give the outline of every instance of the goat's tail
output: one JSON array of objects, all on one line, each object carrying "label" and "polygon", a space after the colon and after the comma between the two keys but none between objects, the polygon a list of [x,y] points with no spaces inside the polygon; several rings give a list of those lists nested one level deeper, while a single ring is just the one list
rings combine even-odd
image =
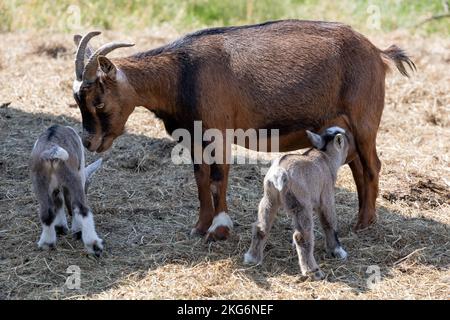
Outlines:
[{"label": "goat's tail", "polygon": [[64,161],[68,160],[69,156],[68,152],[63,148],[57,145],[54,146],[44,151],[40,154],[40,158],[43,160],[47,161],[51,161],[60,160]]},{"label": "goat's tail", "polygon": [[[409,77],[409,75],[405,67],[404,63],[407,64],[411,71],[415,71],[417,70],[415,65],[413,61],[408,56],[404,50],[395,45],[391,45],[388,49],[384,50],[380,50],[382,57],[385,60],[389,60],[394,62],[396,66],[400,73],[404,76]],[[387,61],[385,61],[386,66],[388,66]]]}]

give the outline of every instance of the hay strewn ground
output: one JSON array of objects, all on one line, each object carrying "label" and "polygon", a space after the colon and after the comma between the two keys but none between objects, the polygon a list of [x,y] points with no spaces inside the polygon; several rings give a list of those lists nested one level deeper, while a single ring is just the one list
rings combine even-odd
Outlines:
[{"label": "hay strewn ground", "polygon": [[[411,54],[419,70],[411,79],[402,78],[396,71],[388,75],[386,105],[378,140],[379,151],[383,164],[378,205],[379,222],[367,231],[357,234],[351,231],[356,216],[357,200],[350,170],[345,167],[340,173],[336,191],[341,240],[351,257],[344,264],[324,257],[322,235],[317,231],[316,257],[329,278],[322,282],[303,282],[298,276],[297,258],[290,246],[291,232],[289,219],[283,214],[279,216],[266,251],[264,266],[248,268],[242,265],[242,257],[250,242],[250,225],[255,218],[257,204],[262,192],[262,178],[259,165],[239,165],[232,169],[229,193],[230,211],[236,226],[230,241],[208,244],[188,234],[197,216],[196,188],[190,166],[174,166],[170,160],[170,151],[174,144],[166,135],[161,124],[147,110],[137,109],[128,122],[128,134],[120,138],[108,154],[105,165],[90,189],[89,200],[94,210],[99,233],[107,244],[105,255],[99,260],[86,256],[81,243],[67,237],[59,238],[57,250],[50,252],[39,251],[36,246],[40,230],[35,199],[31,191],[27,162],[35,137],[52,123],[68,124],[80,129],[80,115],[71,96],[73,68],[71,35],[54,35],[44,39],[44,33],[9,33],[0,36],[0,248],[0,299],[167,298],[334,299],[449,298],[450,200],[449,144],[450,68],[450,40],[438,37],[416,38],[400,33],[371,38],[382,49],[395,42]],[[155,47],[176,35],[160,33],[158,37],[151,34],[126,34],[122,38],[136,41],[136,50]],[[66,270],[71,264],[81,267],[81,290],[65,289]],[[371,290],[367,285],[367,267],[377,265],[381,272],[381,281]],[[107,33],[101,40],[120,39],[119,33]],[[123,55],[133,51],[123,49]]]}]

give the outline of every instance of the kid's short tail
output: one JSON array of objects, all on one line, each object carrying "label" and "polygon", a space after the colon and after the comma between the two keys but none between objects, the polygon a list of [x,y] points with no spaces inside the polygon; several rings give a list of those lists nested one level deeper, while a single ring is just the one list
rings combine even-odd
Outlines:
[{"label": "kid's short tail", "polygon": [[68,160],[69,156],[67,151],[65,149],[61,147],[56,145],[47,150],[43,151],[40,155],[40,159],[47,161],[52,161],[59,160],[64,161]]}]

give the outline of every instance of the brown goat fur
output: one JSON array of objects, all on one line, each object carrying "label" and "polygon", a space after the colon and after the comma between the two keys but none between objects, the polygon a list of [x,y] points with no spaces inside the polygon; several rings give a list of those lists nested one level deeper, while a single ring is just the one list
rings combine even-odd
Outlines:
[{"label": "brown goat fur", "polygon": [[[352,170],[359,196],[359,216],[356,229],[367,228],[375,219],[375,204],[378,191],[378,179],[380,164],[376,150],[376,137],[384,104],[385,77],[388,60],[392,60],[403,74],[407,75],[403,62],[414,68],[414,65],[401,49],[394,46],[385,51],[379,50],[366,38],[348,26],[338,23],[312,21],[284,20],[248,26],[206,29],[185,36],[165,46],[125,58],[109,59],[100,54],[91,57],[95,70],[83,71],[83,81],[80,74],[74,84],[74,95],[82,114],[84,131],[83,142],[90,151],[103,152],[111,146],[115,138],[123,132],[126,121],[136,106],[144,106],[162,119],[169,134],[178,128],[193,129],[193,120],[202,120],[203,129],[215,128],[221,130],[259,128],[280,129],[280,151],[287,151],[310,146],[304,130],[319,131],[323,128],[338,125],[355,135],[355,144],[347,159]],[[218,213],[227,212],[226,195],[229,164],[210,165],[204,163],[194,166],[200,201],[200,214],[194,232],[205,235]],[[224,239],[229,232],[219,232],[223,227],[208,231],[211,239]],[[84,79],[84,74],[95,74],[95,78]],[[218,176],[222,179],[211,179]]]}]

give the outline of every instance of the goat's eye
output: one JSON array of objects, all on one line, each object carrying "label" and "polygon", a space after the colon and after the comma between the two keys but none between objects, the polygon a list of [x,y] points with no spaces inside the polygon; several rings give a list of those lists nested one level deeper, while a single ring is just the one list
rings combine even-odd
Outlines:
[{"label": "goat's eye", "polygon": [[104,108],[105,104],[103,103],[101,103],[97,105],[96,104],[95,108],[100,109]]}]

